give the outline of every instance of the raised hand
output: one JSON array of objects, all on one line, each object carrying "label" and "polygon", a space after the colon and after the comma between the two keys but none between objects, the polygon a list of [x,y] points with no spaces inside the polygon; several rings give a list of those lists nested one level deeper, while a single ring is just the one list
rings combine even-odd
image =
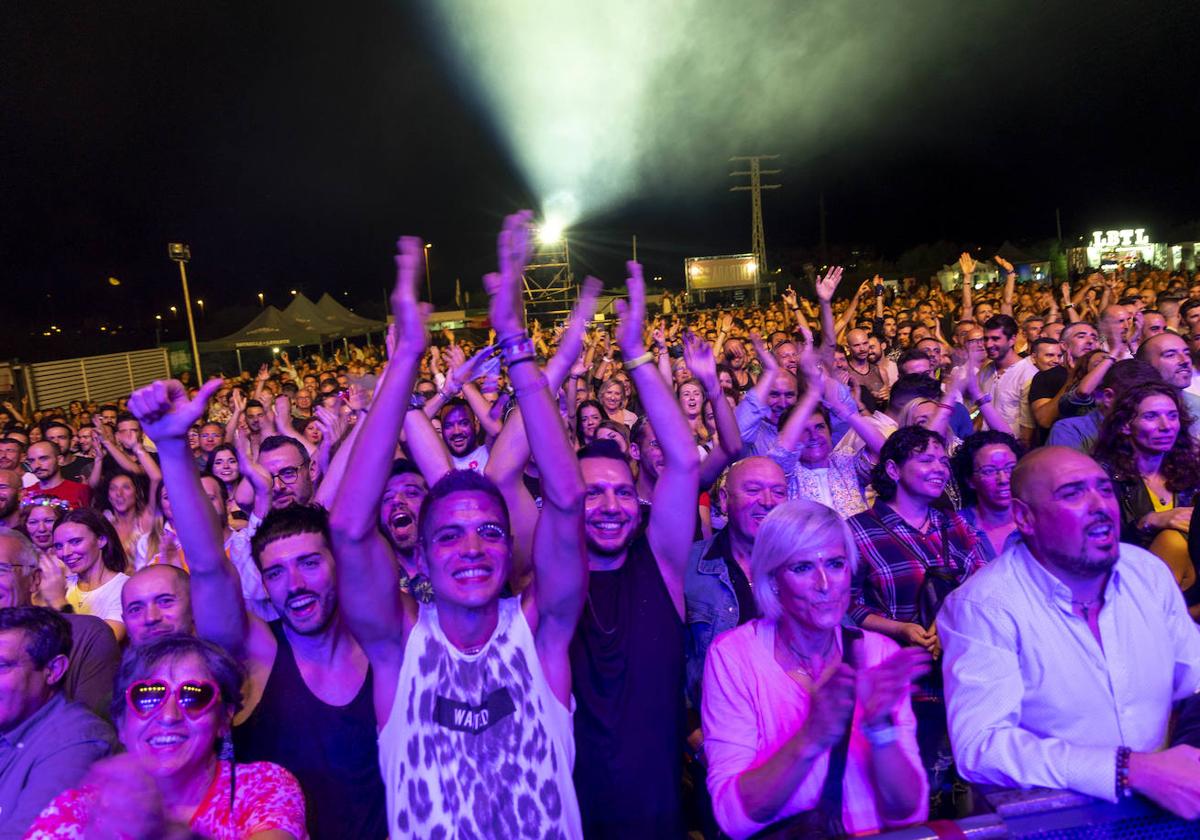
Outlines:
[{"label": "raised hand", "polygon": [[523,308],[521,304],[521,279],[531,251],[531,211],[525,210],[507,217],[498,239],[499,272],[484,276],[484,286],[490,297],[489,312],[492,327],[502,341],[509,336],[524,334],[525,329]]},{"label": "raised hand", "polygon": [[683,357],[686,365],[692,375],[704,390],[705,394],[711,395],[718,393],[719,385],[715,359],[710,345],[690,331],[683,336]]},{"label": "raised hand", "polygon": [[234,413],[241,414],[245,413],[246,403],[246,397],[243,391],[239,388],[235,387],[231,391],[230,397]]},{"label": "raised hand", "polygon": [[1006,274],[1010,274],[1014,273],[1014,268],[1011,262],[1008,261],[998,255],[994,255],[994,260],[1005,272]]},{"label": "raised hand", "polygon": [[823,303],[827,303],[831,301],[842,278],[843,270],[841,266],[832,266],[825,276],[818,278],[815,284],[816,295],[819,301]]},{"label": "raised hand", "polygon": [[404,236],[397,241],[396,270],[396,281],[390,297],[390,303],[394,318],[394,340],[389,342],[389,358],[401,354],[419,359],[424,352],[428,342],[426,324],[431,305],[418,302],[418,266],[423,258],[424,247],[419,237]]},{"label": "raised hand", "polygon": [[38,590],[45,604],[54,609],[60,609],[62,605],[66,603],[67,582],[63,568],[56,559],[48,555],[39,555],[37,564],[39,573],[37,581]]},{"label": "raised hand", "polygon": [[261,365],[255,380],[260,383],[269,378],[270,374],[269,366],[265,363]]},{"label": "raised hand", "polygon": [[645,317],[645,287],[642,266],[633,260],[626,263],[630,275],[627,279],[628,301],[617,299],[615,305],[619,318],[617,333],[617,341],[625,360],[629,361],[645,352],[642,330]]},{"label": "raised hand", "polygon": [[368,391],[359,385],[352,383],[349,387],[347,402],[350,408],[355,412],[359,412],[369,407],[370,395]]},{"label": "raised hand", "polygon": [[189,399],[186,388],[177,380],[157,381],[136,391],[130,396],[128,407],[141,424],[144,432],[155,442],[171,439],[186,439],[189,429],[204,416],[209,401],[223,383],[223,379],[215,378],[203,383],[194,398]]},{"label": "raised hand", "polygon": [[788,286],[784,291],[781,297],[784,304],[790,309],[794,309],[798,306],[796,293],[792,287]]},{"label": "raised hand", "polygon": [[776,357],[765,346],[760,335],[755,331],[751,331],[749,335],[749,339],[762,366],[764,372],[778,370],[779,366]]},{"label": "raised hand", "polygon": [[930,653],[922,647],[907,647],[897,651],[885,661],[871,668],[860,670],[857,674],[857,700],[861,708],[864,723],[870,727],[885,723],[894,708],[911,693],[913,681],[928,672],[930,668]]},{"label": "raised hand", "polygon": [[966,276],[973,275],[977,267],[977,262],[972,258],[968,252],[961,252],[958,262],[963,275]]}]

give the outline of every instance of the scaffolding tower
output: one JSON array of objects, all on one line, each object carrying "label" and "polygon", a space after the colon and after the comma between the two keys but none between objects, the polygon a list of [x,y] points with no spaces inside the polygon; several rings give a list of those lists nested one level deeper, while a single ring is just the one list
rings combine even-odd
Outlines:
[{"label": "scaffolding tower", "polygon": [[535,233],[533,252],[523,274],[524,303],[527,322],[538,318],[544,325],[567,319],[577,295],[577,291],[570,267],[569,247],[565,234],[554,241],[544,242]]}]

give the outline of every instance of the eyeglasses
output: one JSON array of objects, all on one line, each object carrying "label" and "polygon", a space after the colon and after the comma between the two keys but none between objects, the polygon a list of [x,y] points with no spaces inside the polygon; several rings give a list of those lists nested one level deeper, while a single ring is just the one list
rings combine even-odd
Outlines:
[{"label": "eyeglasses", "polygon": [[127,705],[131,712],[140,719],[148,720],[161,710],[168,698],[174,694],[179,709],[191,719],[196,719],[206,712],[215,702],[220,692],[214,682],[193,680],[185,681],[174,687],[164,679],[140,680],[129,686],[126,692]]},{"label": "eyeglasses", "polygon": [[285,467],[277,473],[270,474],[273,483],[277,479],[286,485],[294,484],[297,480],[301,472],[301,467]]},{"label": "eyeglasses", "polygon": [[976,470],[976,475],[981,478],[989,480],[995,479],[1000,474],[1002,473],[1009,478],[1013,474],[1016,464],[1004,467],[987,466]]}]

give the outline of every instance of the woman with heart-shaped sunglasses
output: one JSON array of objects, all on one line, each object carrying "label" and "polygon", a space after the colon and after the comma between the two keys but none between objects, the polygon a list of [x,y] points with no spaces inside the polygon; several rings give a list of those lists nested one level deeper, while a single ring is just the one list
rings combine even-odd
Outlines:
[{"label": "woman with heart-shaped sunglasses", "polygon": [[234,715],[241,706],[244,671],[223,649],[194,637],[177,634],[127,651],[117,678],[111,712],[126,753],[97,763],[81,787],[63,792],[48,805],[26,836],[30,838],[186,837],[199,835],[217,840],[306,840],[304,800],[297,780],[281,766],[265,762],[236,765],[229,736]]}]

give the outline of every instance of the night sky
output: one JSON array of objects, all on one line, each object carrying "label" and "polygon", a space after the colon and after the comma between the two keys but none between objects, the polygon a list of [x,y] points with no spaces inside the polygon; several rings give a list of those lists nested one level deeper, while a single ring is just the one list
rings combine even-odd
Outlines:
[{"label": "night sky", "polygon": [[[427,3],[361,1],[341,4],[298,2],[145,2],[9,5],[0,37],[4,81],[0,88],[0,245],[6,292],[0,314],[0,356],[32,360],[150,346],[156,313],[181,304],[177,269],[165,258],[168,240],[190,243],[192,294],[206,300],[201,339],[226,333],[257,312],[257,291],[282,308],[295,287],[315,299],[327,290],[360,310],[377,316],[391,278],[393,241],[402,232],[430,240],[436,300],[450,302],[456,275],[472,290],[494,261],[494,234],[504,213],[537,201],[478,88],[455,59]],[[820,130],[787,132],[746,119],[739,143],[692,148],[686,166],[656,166],[672,140],[661,131],[639,167],[642,189],[579,220],[571,237],[578,270],[592,270],[616,282],[633,233],[649,273],[682,284],[682,256],[749,250],[749,196],[729,191],[727,155],[781,152],[784,188],[764,197],[768,250],[782,254],[817,244],[817,196],[826,195],[829,242],[865,245],[891,257],[919,243],[1029,241],[1053,237],[1056,206],[1067,238],[1102,227],[1145,226],[1153,233],[1197,219],[1200,8],[1195,2],[1009,2],[909,0],[911,19],[882,56],[868,48],[858,60],[888,94],[863,98],[861,83],[821,105]],[[740,125],[739,104],[763,98],[748,83],[721,112],[690,113],[687,131],[701,136],[707,119]],[[752,2],[758,19],[789,15],[805,1]],[[680,102],[649,103],[668,121]],[[830,39],[854,39],[844,24],[830,27]],[[867,9],[866,0],[834,0],[842,8]],[[40,334],[53,323],[64,331],[49,340]],[[785,61],[787,45],[764,46]],[[114,339],[98,329],[123,327]],[[802,84],[773,77],[764,84]]]}]

